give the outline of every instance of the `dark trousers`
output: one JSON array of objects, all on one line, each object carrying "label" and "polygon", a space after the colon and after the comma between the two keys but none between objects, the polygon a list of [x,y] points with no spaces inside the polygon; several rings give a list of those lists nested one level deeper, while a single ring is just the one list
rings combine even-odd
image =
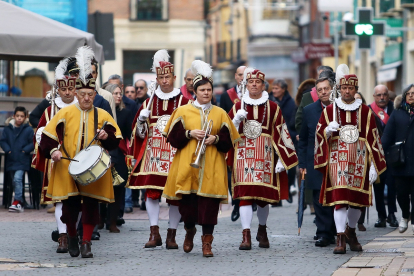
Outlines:
[{"label": "dark trousers", "polygon": [[394,182],[394,178],[389,175],[386,170],[380,177],[380,183],[376,184],[373,184],[375,200],[376,208],[379,218],[386,218],[387,216],[384,200],[384,194],[385,184],[388,188],[387,198],[388,210],[388,214],[397,212],[396,203],[396,194]]},{"label": "dark trousers", "polygon": [[182,195],[182,198],[179,202],[179,211],[181,215],[184,222],[186,228],[189,229],[193,228],[197,224],[202,225],[203,229],[203,234],[213,234],[214,227],[217,223],[217,218],[219,210],[220,199],[204,197],[193,194],[189,195]]},{"label": "dark trousers", "polygon": [[[232,196],[232,191],[231,178],[232,170],[228,168],[228,186],[230,194],[231,198]],[[238,209],[239,207],[240,200],[237,199],[235,200],[232,199],[232,206],[234,206],[234,208]]]},{"label": "dark trousers", "polygon": [[296,170],[297,166],[296,166],[292,168],[287,171],[288,177],[288,182],[289,188],[295,184],[296,174]]},{"label": "dark trousers", "polygon": [[317,231],[316,230],[316,235],[319,237],[323,237],[329,239],[333,238],[336,234],[336,230],[335,225],[333,213],[333,207],[327,206],[322,206],[319,202],[320,190],[313,190],[313,203],[315,211]]},{"label": "dark trousers", "polygon": [[365,207],[363,207],[361,211],[361,213],[360,217],[358,221],[358,224],[364,224],[365,220],[366,212],[367,208]]},{"label": "dark trousers", "polygon": [[[397,200],[400,207],[402,211],[402,217],[406,219],[408,219],[410,215],[410,194],[411,196],[411,212],[413,215],[414,211],[414,176],[396,176],[395,179],[395,184],[397,192]],[[412,218],[411,223],[414,224],[413,220]]]}]

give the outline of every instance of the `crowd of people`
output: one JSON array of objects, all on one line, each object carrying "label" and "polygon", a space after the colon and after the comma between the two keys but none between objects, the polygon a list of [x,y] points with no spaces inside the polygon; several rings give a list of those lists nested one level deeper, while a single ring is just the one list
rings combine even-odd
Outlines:
[{"label": "crowd of people", "polygon": [[[401,233],[405,232],[414,207],[413,192],[414,163],[411,158],[414,147],[410,129],[414,112],[414,84],[407,87],[401,96],[391,99],[387,86],[379,85],[373,90],[374,102],[368,106],[358,89],[360,80],[343,63],[335,71],[327,66],[317,67],[318,78],[305,80],[299,87],[294,100],[291,96],[286,80],[277,79],[268,86],[264,72],[244,66],[238,67],[235,73],[236,85],[221,95],[218,106],[213,94],[214,84],[210,65],[197,59],[185,73],[183,86],[175,89],[174,67],[166,50],[160,50],[154,55],[152,71],[156,74],[156,82],[149,85],[141,78],[133,84],[124,84],[121,75],[111,75],[101,88],[96,84],[98,65],[90,48],[86,46],[78,48],[76,56],[62,60],[55,71],[54,89],[29,115],[24,107],[17,107],[11,120],[3,131],[0,144],[7,157],[5,170],[11,177],[15,194],[9,212],[24,212],[22,178],[31,165],[43,174],[41,204],[52,204],[57,226],[53,240],[58,242],[57,253],[69,253],[73,257],[92,258],[91,239],[99,239],[99,229],[105,228],[112,233],[119,233],[124,213],[131,213],[136,206],[148,212],[150,236],[144,248],[154,248],[163,244],[158,223],[161,197],[165,197],[169,207],[169,222],[165,241],[166,249],[177,249],[176,232],[180,221],[184,222],[185,237],[183,251],[192,252],[197,223],[202,229],[202,252],[204,257],[212,257],[213,236],[220,204],[232,200],[232,221],[241,220],[240,250],[251,250],[251,221],[255,210],[259,221],[256,238],[259,248],[270,248],[266,227],[270,206],[281,206],[282,200],[292,201],[291,187],[304,174],[306,188],[302,198],[315,216],[316,232],[314,237],[316,246],[323,247],[335,244],[334,254],[345,254],[347,243],[351,251],[362,251],[355,230],[366,231],[364,222],[366,207],[372,205],[373,191],[378,218],[374,227],[398,227]],[[396,219],[397,201],[402,211],[401,222]]]}]

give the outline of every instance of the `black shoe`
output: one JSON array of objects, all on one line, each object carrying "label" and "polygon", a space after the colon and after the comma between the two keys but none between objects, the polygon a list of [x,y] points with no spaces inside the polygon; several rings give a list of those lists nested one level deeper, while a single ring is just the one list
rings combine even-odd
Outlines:
[{"label": "black shoe", "polygon": [[293,196],[291,192],[289,192],[289,196],[287,200],[286,200],[288,203],[292,203],[293,201]]},{"label": "black shoe", "polygon": [[237,221],[240,216],[239,210],[240,209],[235,206],[233,209],[232,213],[231,214],[231,221],[235,222],[236,221]]},{"label": "black shoe", "polygon": [[142,201],[141,205],[140,206],[140,210],[146,211],[144,210],[146,210],[146,206],[145,201]]},{"label": "black shoe", "polygon": [[100,233],[98,232],[93,232],[91,238],[91,240],[100,240]]},{"label": "black shoe", "polygon": [[125,224],[125,220],[121,217],[118,217],[117,220],[116,224],[117,226],[121,226],[121,225]]},{"label": "black shoe", "polygon": [[313,240],[315,240],[315,241],[319,239],[320,238],[316,235],[314,235]]},{"label": "black shoe", "polygon": [[141,208],[140,207],[140,205],[138,199],[137,201],[133,201],[133,207]]},{"label": "black shoe", "polygon": [[324,237],[319,238],[315,243],[315,246],[320,247],[325,247],[329,245],[330,245],[330,240]]},{"label": "black shoe", "polygon": [[331,237],[333,238],[329,239],[331,245],[332,245],[336,244],[336,240],[335,237]]},{"label": "black shoe", "polygon": [[384,218],[377,218],[379,219],[375,222],[374,226],[378,228],[382,228],[386,227],[386,219]]},{"label": "black shoe", "polygon": [[390,227],[398,227],[399,225],[399,224],[396,218],[394,213],[390,213],[387,218],[386,220],[389,224]]},{"label": "black shoe", "polygon": [[133,208],[131,207],[126,207],[124,211],[126,213],[132,213],[133,212]]},{"label": "black shoe", "polygon": [[74,257],[78,257],[80,253],[79,245],[79,241],[78,237],[68,237],[68,249],[70,256]]},{"label": "black shoe", "polygon": [[51,237],[54,242],[58,242],[59,237],[59,233],[58,230],[54,230],[51,234]]}]

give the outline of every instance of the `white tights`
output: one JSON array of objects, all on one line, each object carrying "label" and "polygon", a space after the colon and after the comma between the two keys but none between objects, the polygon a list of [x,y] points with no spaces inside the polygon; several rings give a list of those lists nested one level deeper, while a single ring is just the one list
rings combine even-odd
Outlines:
[{"label": "white tights", "polygon": [[149,218],[150,224],[150,226],[154,226],[158,225],[159,214],[160,210],[159,200],[154,200],[150,198],[147,198],[146,201],[146,205],[147,213]]}]

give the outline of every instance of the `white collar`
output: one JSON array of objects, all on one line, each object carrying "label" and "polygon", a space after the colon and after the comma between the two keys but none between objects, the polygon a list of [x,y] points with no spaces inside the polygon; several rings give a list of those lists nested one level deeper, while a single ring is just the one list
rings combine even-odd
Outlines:
[{"label": "white collar", "polygon": [[205,104],[200,104],[196,99],[194,102],[194,105],[203,109],[203,111],[206,110],[211,107],[211,100],[209,103]]},{"label": "white collar", "polygon": [[155,90],[155,95],[156,93],[157,97],[163,100],[167,100],[172,98],[175,97],[181,93],[180,89],[176,88],[172,89],[174,90],[168,93],[165,93],[161,91],[160,87],[159,87]]},{"label": "white collar", "polygon": [[253,105],[260,105],[264,103],[269,99],[269,95],[268,92],[264,91],[263,90],[261,98],[257,99],[254,99],[250,98],[249,93],[246,89],[246,92],[243,97],[243,101],[248,104]]},{"label": "white collar", "polygon": [[74,99],[71,103],[68,104],[63,102],[62,98],[60,97],[56,97],[55,99],[55,103],[59,109],[61,109],[65,107],[69,106],[78,102],[77,98],[75,96]]},{"label": "white collar", "polygon": [[362,102],[362,100],[360,99],[355,99],[354,103],[348,104],[342,101],[341,97],[335,99],[335,102],[339,108],[345,111],[353,111],[357,109],[361,106]]}]

